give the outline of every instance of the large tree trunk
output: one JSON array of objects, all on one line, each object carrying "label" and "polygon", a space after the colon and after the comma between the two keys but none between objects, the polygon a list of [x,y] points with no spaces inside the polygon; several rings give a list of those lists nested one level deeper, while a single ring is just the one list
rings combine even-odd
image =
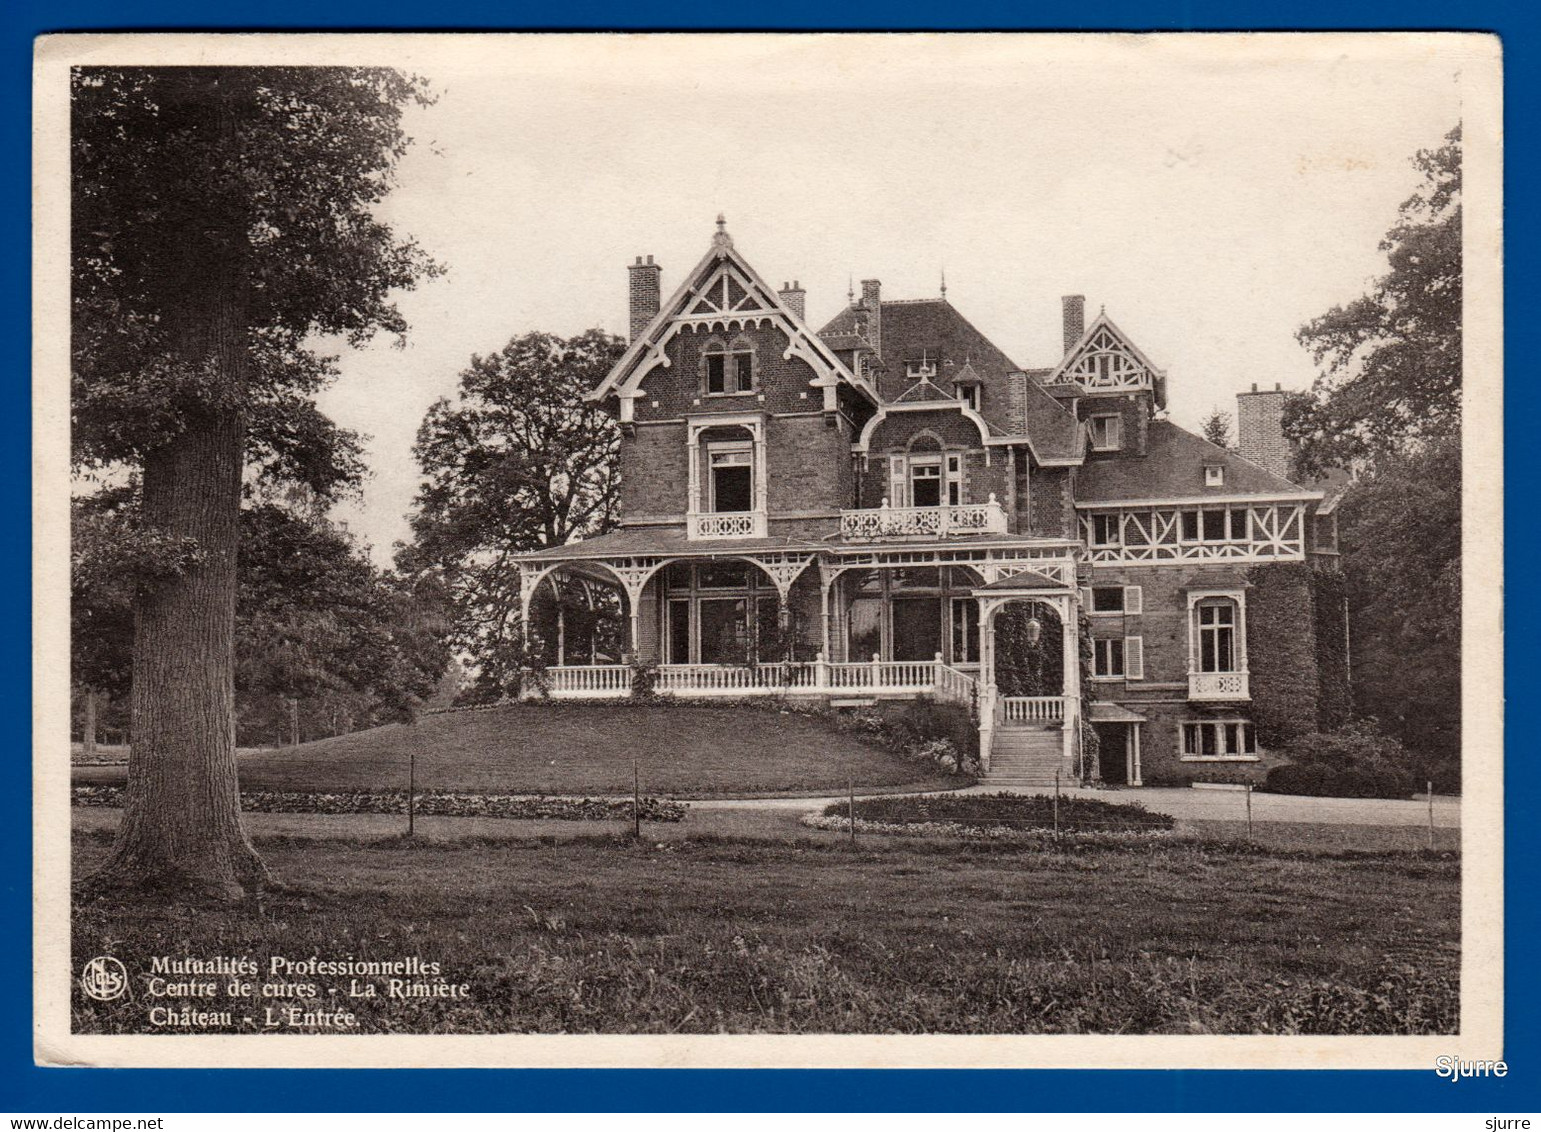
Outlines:
[{"label": "large tree trunk", "polygon": [[[146,457],[143,469],[143,518],[147,528],[170,538],[196,542],[199,560],[179,575],[157,584],[137,602],[132,679],[132,726],[124,814],[110,858],[93,879],[96,884],[156,891],[172,897],[235,899],[267,874],[242,826],[235,754],[234,641],[239,513],[244,462],[246,337],[241,258],[245,233],[229,216],[188,215],[178,247],[168,249],[166,268],[187,282],[165,316],[178,356],[213,377],[213,392],[183,414],[184,429]],[[184,98],[208,112],[207,123],[226,142],[234,131],[216,79],[190,77]]]}]

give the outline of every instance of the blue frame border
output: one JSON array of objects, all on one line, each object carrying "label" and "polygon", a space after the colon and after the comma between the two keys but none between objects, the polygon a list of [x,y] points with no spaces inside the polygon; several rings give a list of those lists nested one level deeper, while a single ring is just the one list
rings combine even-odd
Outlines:
[{"label": "blue frame border", "polygon": [[[1541,1109],[1536,1034],[1538,982],[1524,975],[1523,960],[1541,931],[1541,906],[1534,900],[1537,824],[1520,819],[1537,805],[1537,778],[1522,774],[1507,776],[1506,839],[1507,1077],[1451,1084],[1428,1071],[1076,1071],[392,1070],[40,1070],[31,1061],[30,553],[30,99],[32,38],[49,32],[112,30],[310,30],[675,29],[725,26],[721,3],[669,0],[643,7],[625,0],[593,0],[557,7],[478,0],[442,0],[428,7],[399,0],[333,0],[323,8],[305,0],[236,0],[218,5],[178,0],[14,0],[0,15],[0,152],[11,155],[0,167],[0,281],[9,300],[0,310],[0,357],[9,376],[0,387],[0,506],[8,516],[0,572],[10,593],[0,644],[0,678],[11,723],[11,757],[0,763],[0,859],[6,863],[0,909],[11,929],[0,938],[0,969],[10,974],[13,1007],[0,1022],[0,1107],[12,1112],[329,1111],[414,1111],[429,1106],[467,1111],[825,1110],[1122,1111],[1532,1111]],[[1516,3],[1421,0],[1341,0],[1329,10],[1228,0],[1039,2],[1031,11],[1010,0],[966,0],[945,5],[902,0],[879,9],[857,10],[795,0],[748,29],[1066,29],[1070,30],[1399,29],[1493,31],[1505,42],[1505,123],[1537,121],[1537,14]],[[1523,378],[1506,389],[1506,496],[1513,501],[1535,499],[1539,480],[1533,439],[1541,395]],[[1506,355],[1529,359],[1537,354],[1537,282],[1528,272],[1506,272]],[[1505,210],[1508,261],[1533,264],[1538,216],[1531,207]],[[1518,644],[1535,638],[1537,602],[1533,586],[1508,587],[1507,637]],[[1505,154],[1505,198],[1538,179],[1533,136],[1522,134]],[[1521,580],[1538,540],[1534,532],[1511,526],[1506,506],[1506,572]],[[1529,697],[1510,705],[1506,735],[1536,734],[1538,701]],[[1541,665],[1512,646],[1505,680],[1535,676]]]}]

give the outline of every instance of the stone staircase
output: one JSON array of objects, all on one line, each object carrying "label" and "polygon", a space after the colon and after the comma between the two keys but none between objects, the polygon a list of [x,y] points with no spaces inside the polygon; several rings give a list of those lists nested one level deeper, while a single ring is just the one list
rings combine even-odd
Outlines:
[{"label": "stone staircase", "polygon": [[1026,787],[1041,787],[1053,789],[1056,771],[1061,771],[1061,786],[1071,785],[1063,757],[1063,732],[1059,723],[1049,725],[1022,725],[1003,727],[994,732],[989,768],[983,779],[985,785],[1017,788]]}]

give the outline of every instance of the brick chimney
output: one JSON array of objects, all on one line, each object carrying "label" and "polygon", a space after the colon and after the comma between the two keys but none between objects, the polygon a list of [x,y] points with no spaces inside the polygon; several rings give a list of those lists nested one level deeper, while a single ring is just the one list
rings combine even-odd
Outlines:
[{"label": "brick chimney", "polygon": [[1237,394],[1237,454],[1286,479],[1293,479],[1294,454],[1292,445],[1285,438],[1282,429],[1283,411],[1288,395],[1277,382],[1274,389],[1260,391],[1257,384],[1253,382],[1250,392]]},{"label": "brick chimney", "polygon": [[1081,295],[1067,295],[1062,297],[1063,333],[1064,353],[1068,355],[1074,346],[1078,343],[1085,331],[1085,297]]},{"label": "brick chimney", "polygon": [[778,294],[781,301],[799,320],[806,320],[805,307],[806,291],[801,287],[799,282],[795,280],[789,285],[785,281]]},{"label": "brick chimney", "polygon": [[882,348],[881,329],[881,301],[880,297],[881,285],[880,280],[874,279],[862,280],[862,305],[867,310],[866,327],[866,336],[874,353],[881,357]]},{"label": "brick chimney", "polygon": [[635,263],[629,266],[629,295],[630,339],[634,342],[658,313],[661,301],[661,267],[653,262],[653,256],[647,255],[645,263],[642,256],[637,257]]}]

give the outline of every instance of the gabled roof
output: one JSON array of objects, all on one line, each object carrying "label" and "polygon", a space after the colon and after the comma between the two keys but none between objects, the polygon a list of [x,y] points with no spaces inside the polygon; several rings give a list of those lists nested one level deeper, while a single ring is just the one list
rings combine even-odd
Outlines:
[{"label": "gabled roof", "polygon": [[[671,365],[664,348],[685,320],[732,322],[769,321],[779,326],[792,341],[788,353],[800,356],[816,371],[815,386],[847,383],[876,404],[879,396],[869,381],[848,369],[836,354],[782,300],[778,292],[764,281],[736,248],[721,216],[710,248],[682,282],[601,383],[586,398],[595,402],[616,394],[629,395],[653,367]],[[712,293],[721,288],[720,298]]]},{"label": "gabled roof", "polygon": [[[1151,420],[1148,427],[1146,455],[1127,454],[1088,461],[1077,474],[1075,492],[1077,505],[1136,500],[1226,498],[1248,495],[1302,498],[1319,496],[1169,421]],[[1224,467],[1224,484],[1212,487],[1205,486],[1205,465]]]},{"label": "gabled roof", "polygon": [[1102,311],[1061,360],[1042,380],[1057,396],[1093,395],[1100,392],[1123,393],[1133,390],[1151,390],[1157,409],[1166,407],[1166,372],[1158,368],[1126,334]]},{"label": "gabled roof", "polygon": [[957,398],[947,393],[936,385],[928,378],[922,378],[902,394],[895,399],[894,403],[912,403],[941,401],[946,402],[955,402]]},{"label": "gabled roof", "polygon": [[966,359],[963,367],[952,374],[951,379],[954,386],[962,386],[983,384],[983,380],[973,367],[970,359]]},{"label": "gabled roof", "polygon": [[1068,587],[1061,581],[1035,570],[1027,569],[989,584],[974,588],[972,593],[1013,592],[1028,590],[1063,590]]}]

